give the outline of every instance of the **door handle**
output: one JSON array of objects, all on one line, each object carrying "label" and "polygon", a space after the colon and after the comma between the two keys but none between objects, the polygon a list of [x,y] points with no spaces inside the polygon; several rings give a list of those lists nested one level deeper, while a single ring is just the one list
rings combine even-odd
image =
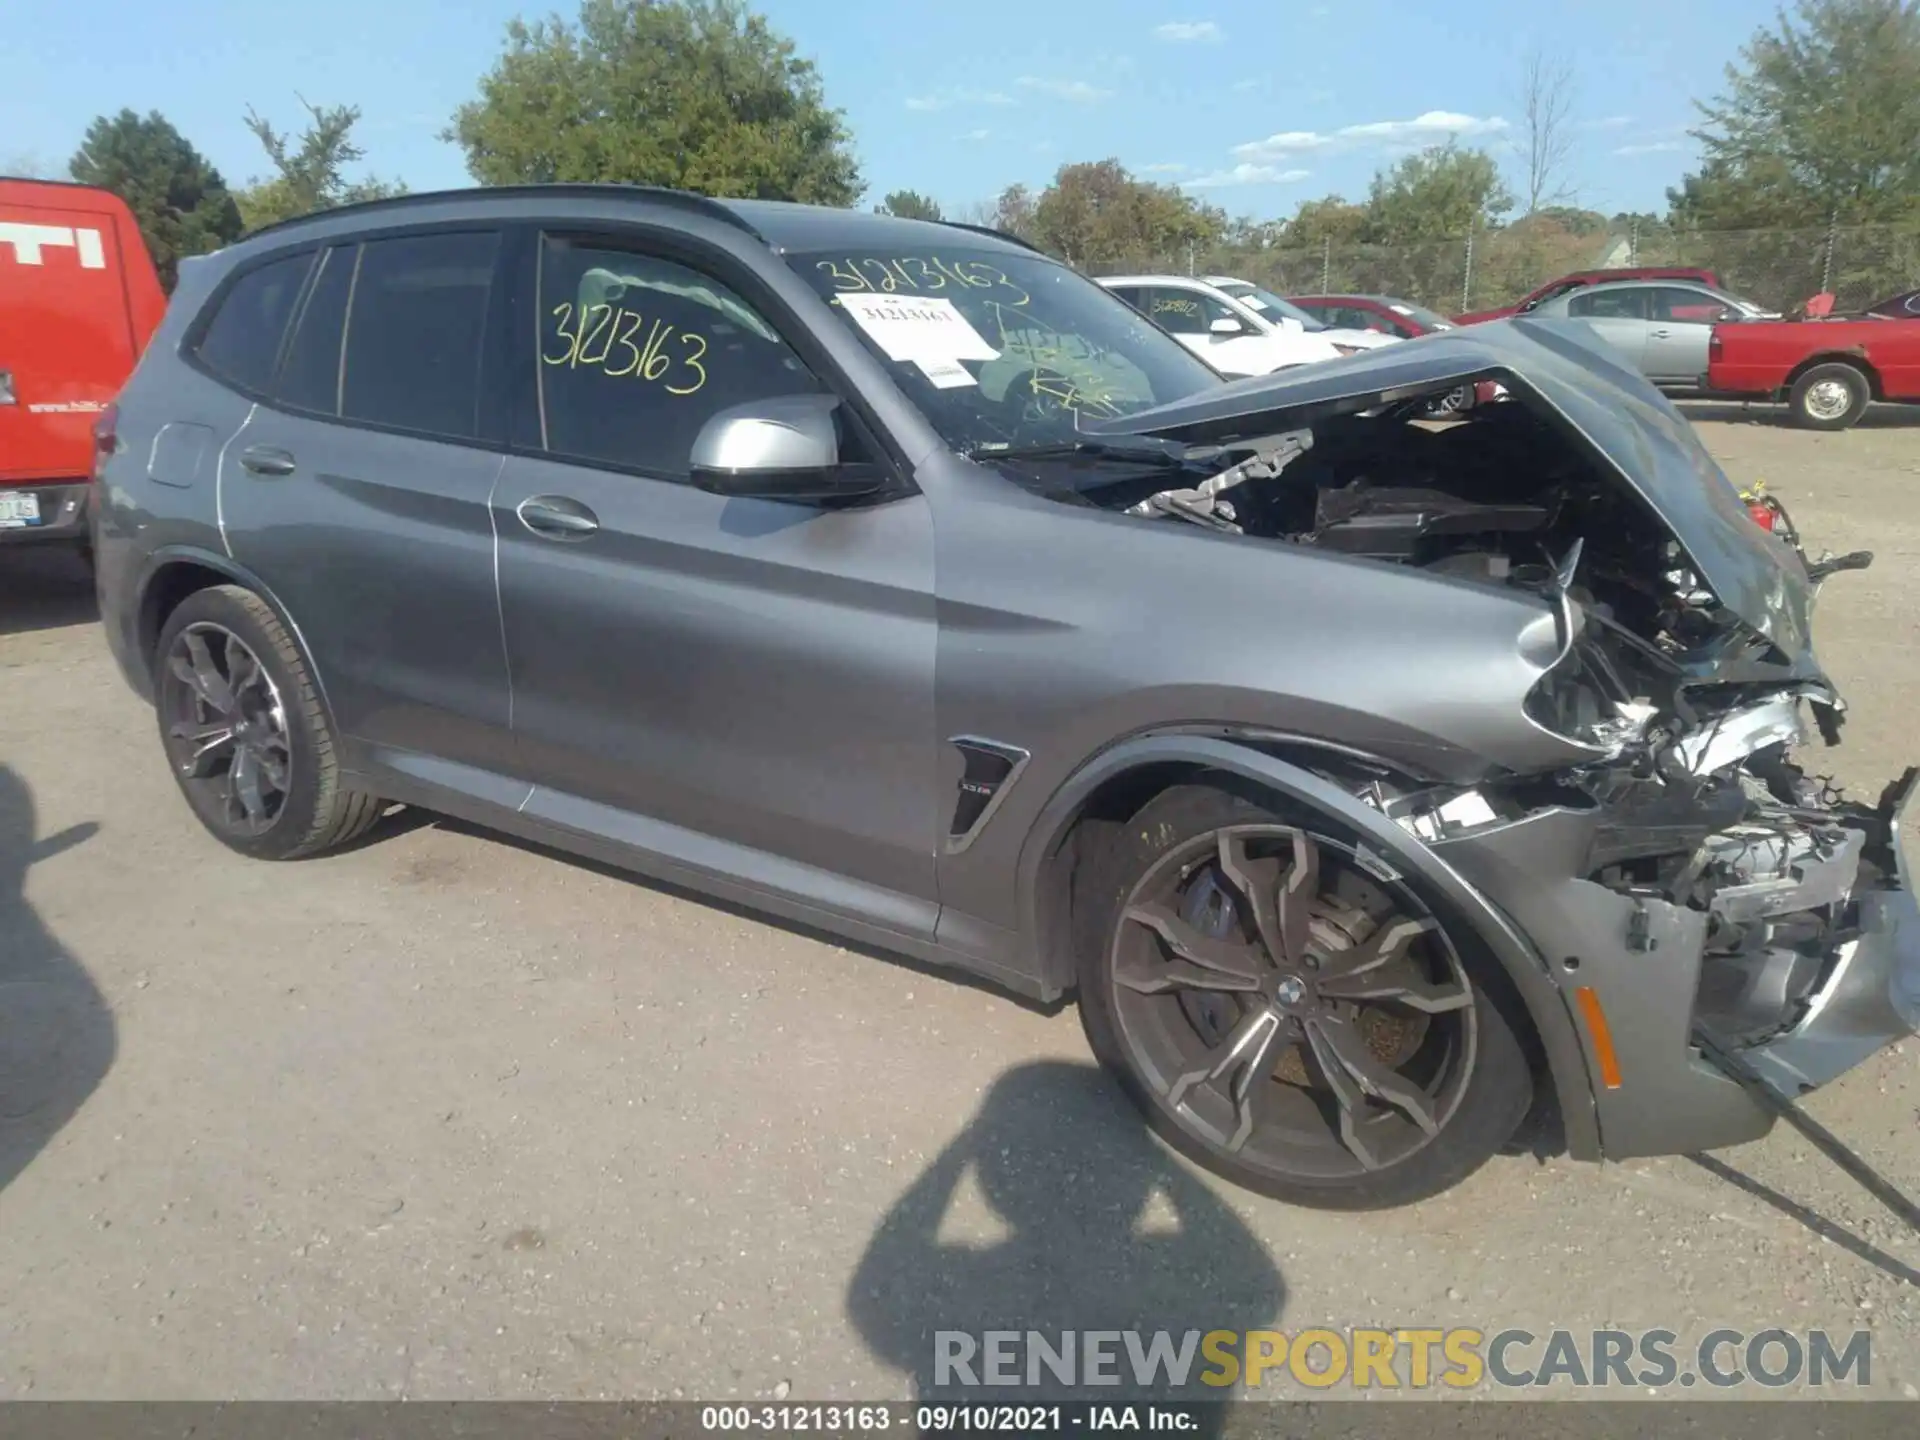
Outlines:
[{"label": "door handle", "polygon": [[296,466],[295,460],[291,453],[283,449],[267,446],[254,446],[242,452],[239,458],[242,468],[255,475],[270,477],[284,477],[294,473]]},{"label": "door handle", "polygon": [[1671,337],[1671,331],[1665,328],[1659,328],[1651,331],[1652,338],[1666,339]]},{"label": "door handle", "polygon": [[599,522],[593,512],[581,503],[563,496],[543,495],[526,498],[516,506],[516,514],[526,528],[542,538],[568,541],[584,539],[599,530]]}]

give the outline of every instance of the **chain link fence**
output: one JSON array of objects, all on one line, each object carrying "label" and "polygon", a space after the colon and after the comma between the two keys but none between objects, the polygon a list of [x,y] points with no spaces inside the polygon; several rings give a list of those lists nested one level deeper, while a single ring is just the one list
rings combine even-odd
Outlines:
[{"label": "chain link fence", "polygon": [[1819,229],[1691,232],[1660,227],[1601,235],[1544,234],[1519,226],[1456,239],[1400,246],[1327,243],[1301,248],[1198,247],[1179,254],[1138,257],[1128,263],[1099,266],[1100,273],[1229,274],[1285,295],[1356,293],[1389,295],[1453,315],[1512,304],[1545,282],[1572,271],[1617,266],[1684,266],[1712,269],[1729,290],[1784,313],[1815,294],[1832,291],[1837,314],[1865,308],[1891,295],[1920,286],[1920,226],[1832,226]]}]

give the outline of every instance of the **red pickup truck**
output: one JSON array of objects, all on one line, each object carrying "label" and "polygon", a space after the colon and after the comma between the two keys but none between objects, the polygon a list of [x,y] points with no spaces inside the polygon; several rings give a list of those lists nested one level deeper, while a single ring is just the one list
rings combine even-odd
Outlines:
[{"label": "red pickup truck", "polygon": [[1838,431],[1854,424],[1872,401],[1920,403],[1920,319],[1865,318],[1793,321],[1748,321],[1716,325],[1710,340],[1706,388],[1712,394],[1786,402],[1796,423],[1809,428]]}]

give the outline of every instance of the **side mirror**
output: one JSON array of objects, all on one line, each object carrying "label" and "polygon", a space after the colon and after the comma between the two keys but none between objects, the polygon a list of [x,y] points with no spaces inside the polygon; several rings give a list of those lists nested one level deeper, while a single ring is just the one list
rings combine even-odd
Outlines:
[{"label": "side mirror", "polygon": [[691,480],[696,487],[713,494],[818,504],[875,494],[885,486],[883,474],[871,466],[842,466],[835,415],[839,402],[833,395],[804,394],[750,401],[713,414],[700,430],[691,449]]},{"label": "side mirror", "polygon": [[1211,321],[1208,328],[1211,335],[1218,337],[1230,337],[1245,333],[1245,327],[1239,319],[1228,316],[1224,316]]}]

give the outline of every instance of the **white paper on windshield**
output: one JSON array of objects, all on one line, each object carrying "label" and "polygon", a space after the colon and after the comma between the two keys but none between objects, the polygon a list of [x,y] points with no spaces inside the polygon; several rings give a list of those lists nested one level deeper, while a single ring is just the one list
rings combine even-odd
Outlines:
[{"label": "white paper on windshield", "polygon": [[893,361],[995,360],[999,355],[948,299],[941,297],[839,294],[838,302]]},{"label": "white paper on windshield", "polygon": [[932,359],[922,356],[912,362],[935,387],[941,389],[955,388],[978,385],[977,380],[958,360]]}]

